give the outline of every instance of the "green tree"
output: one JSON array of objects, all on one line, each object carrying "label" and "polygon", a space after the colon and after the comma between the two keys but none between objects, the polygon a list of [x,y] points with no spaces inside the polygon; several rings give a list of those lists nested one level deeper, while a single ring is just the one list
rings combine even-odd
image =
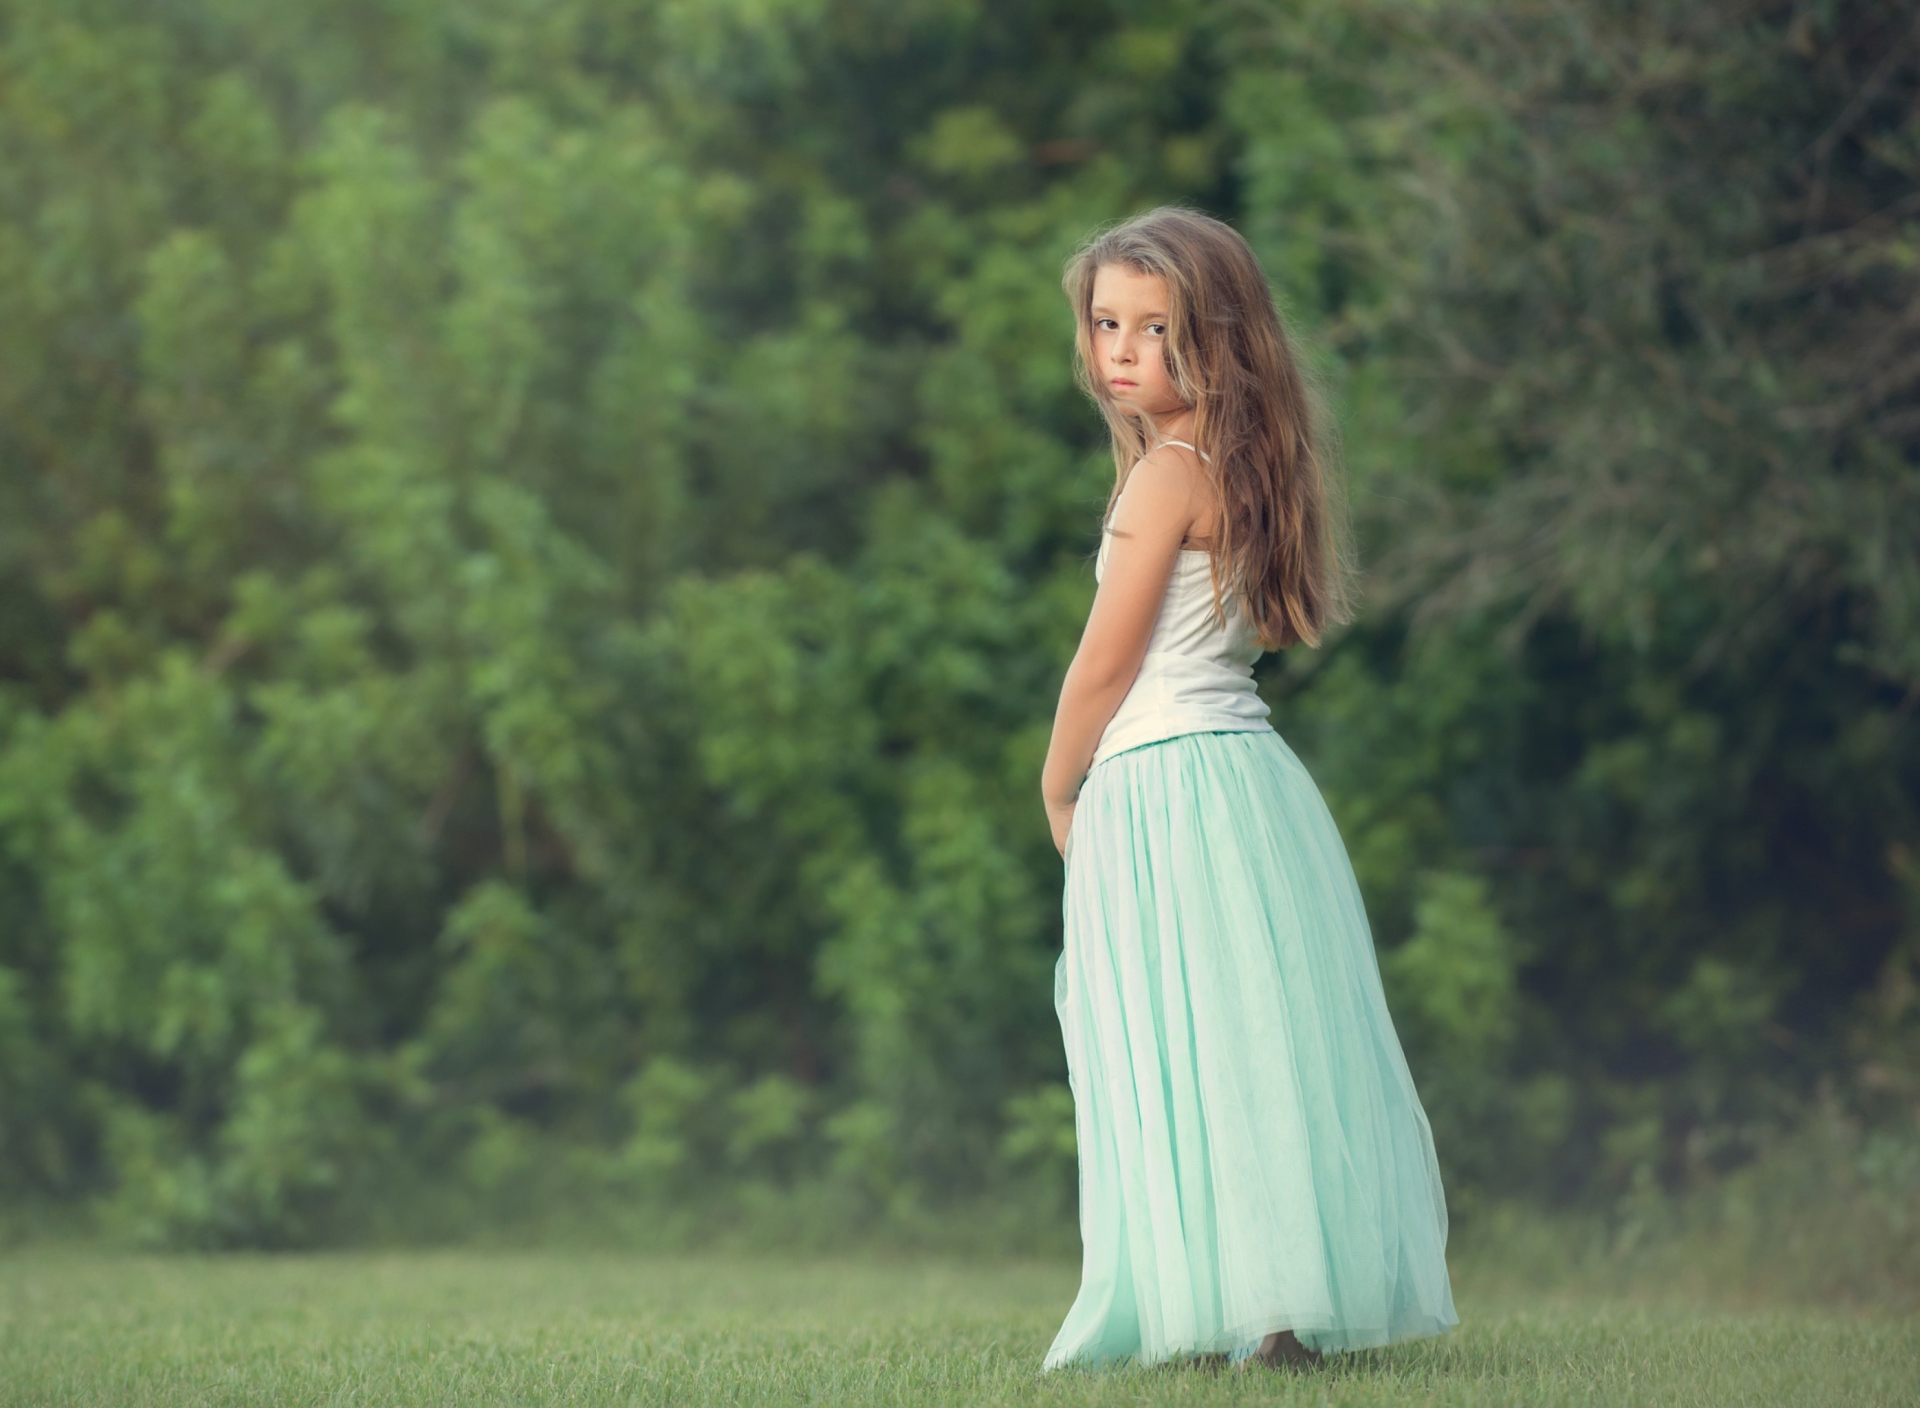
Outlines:
[{"label": "green tree", "polygon": [[1070,383],[1060,264],[1095,223],[1173,199],[1231,218],[1254,239],[1339,411],[1374,589],[1365,620],[1324,651],[1268,660],[1260,681],[1341,815],[1453,1183],[1461,1193],[1596,1193],[1725,1161],[1816,1074],[1906,1049],[1915,811],[1914,46],[1897,6],[1694,4],[1067,5],[875,0],[257,7],[0,0],[0,1198],[67,1200],[148,1241],[271,1244],[349,1236],[412,1195],[435,1228],[568,1197],[773,1200],[913,1225],[953,1200],[995,1189],[1057,1219],[1070,1137],[1050,990],[1060,891],[1036,793],[1054,692],[1091,598],[1094,525],[1107,480],[1096,419]]}]

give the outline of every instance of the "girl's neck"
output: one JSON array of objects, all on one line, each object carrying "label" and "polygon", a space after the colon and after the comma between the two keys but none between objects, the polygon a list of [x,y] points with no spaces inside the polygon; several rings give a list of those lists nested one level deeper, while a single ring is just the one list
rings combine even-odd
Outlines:
[{"label": "girl's neck", "polygon": [[1188,407],[1164,415],[1146,418],[1150,441],[1155,444],[1173,440],[1192,441],[1195,416],[1192,408]]}]

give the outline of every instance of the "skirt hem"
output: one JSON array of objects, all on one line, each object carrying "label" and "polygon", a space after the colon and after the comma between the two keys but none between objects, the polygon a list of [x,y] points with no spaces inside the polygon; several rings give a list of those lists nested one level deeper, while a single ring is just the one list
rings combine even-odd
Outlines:
[{"label": "skirt hem", "polygon": [[1147,1367],[1179,1359],[1224,1353],[1236,1361],[1250,1357],[1268,1334],[1292,1329],[1305,1346],[1323,1354],[1357,1352],[1449,1333],[1458,1326],[1458,1320],[1429,1317],[1392,1327],[1335,1327],[1328,1317],[1280,1315],[1225,1329],[1192,1345],[1167,1346],[1150,1354],[1140,1351],[1101,1355],[1084,1348],[1058,1357],[1050,1353],[1043,1363],[1043,1372],[1067,1368]]}]

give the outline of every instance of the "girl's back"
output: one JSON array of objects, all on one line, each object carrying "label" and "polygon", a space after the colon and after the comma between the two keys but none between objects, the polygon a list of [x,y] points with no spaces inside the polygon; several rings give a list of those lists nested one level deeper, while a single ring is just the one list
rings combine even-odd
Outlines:
[{"label": "girl's back", "polygon": [[[1216,618],[1211,557],[1205,549],[1183,549],[1177,558],[1139,670],[1133,684],[1102,735],[1092,761],[1094,765],[1125,749],[1188,732],[1270,729],[1269,708],[1253,686],[1253,665],[1265,651],[1237,593],[1224,594],[1225,623]],[[1103,579],[1112,531],[1110,519],[1104,526],[1095,565],[1096,582]],[[1164,443],[1193,448],[1179,440]]]}]

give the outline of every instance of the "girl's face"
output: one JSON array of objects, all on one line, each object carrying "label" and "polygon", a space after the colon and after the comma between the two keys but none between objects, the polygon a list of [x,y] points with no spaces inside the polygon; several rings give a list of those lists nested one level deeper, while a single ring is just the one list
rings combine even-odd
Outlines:
[{"label": "girl's face", "polygon": [[1152,418],[1180,411],[1187,406],[1174,387],[1164,354],[1168,332],[1169,302],[1164,278],[1117,264],[1105,264],[1095,271],[1090,310],[1094,370],[1120,408]]}]

